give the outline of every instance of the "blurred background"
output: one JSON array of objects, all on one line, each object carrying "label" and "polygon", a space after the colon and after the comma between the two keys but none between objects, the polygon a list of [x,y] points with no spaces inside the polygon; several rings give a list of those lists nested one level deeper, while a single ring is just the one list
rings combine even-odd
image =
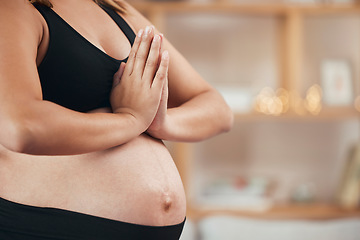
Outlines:
[{"label": "blurred background", "polygon": [[360,11],[360,2],[353,0],[177,0],[146,1],[131,0],[130,2],[156,26],[188,60],[203,77],[220,91],[235,113],[235,123],[232,131],[203,142],[194,144],[168,143],[184,182],[188,200],[187,222],[181,240],[238,240],[242,239],[263,240],[295,240],[300,239],[315,240],[360,240]]}]

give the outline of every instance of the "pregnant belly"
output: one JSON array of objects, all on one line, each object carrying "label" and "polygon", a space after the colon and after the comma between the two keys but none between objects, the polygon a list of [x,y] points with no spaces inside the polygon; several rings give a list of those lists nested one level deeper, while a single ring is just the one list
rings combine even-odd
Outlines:
[{"label": "pregnant belly", "polygon": [[104,151],[72,156],[34,156],[8,152],[0,160],[0,196],[9,200],[30,205],[60,208],[117,220],[139,224],[160,226],[180,223],[184,219],[186,209],[185,196],[181,180],[176,167],[168,151],[162,142],[145,135],[141,136],[123,145]]}]

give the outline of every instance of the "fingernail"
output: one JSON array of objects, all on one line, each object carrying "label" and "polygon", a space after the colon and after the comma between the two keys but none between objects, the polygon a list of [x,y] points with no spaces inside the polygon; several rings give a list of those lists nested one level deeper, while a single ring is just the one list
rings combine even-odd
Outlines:
[{"label": "fingernail", "polygon": [[164,51],[162,55],[162,57],[164,60],[168,60],[169,59],[169,55],[168,51]]},{"label": "fingernail", "polygon": [[150,27],[148,25],[145,29],[145,35],[148,35],[150,32]]},{"label": "fingernail", "polygon": [[144,31],[142,30],[144,29],[140,29],[138,33],[138,37],[141,37]]},{"label": "fingernail", "polygon": [[156,34],[153,39],[153,42],[159,42],[160,40],[160,36]]}]

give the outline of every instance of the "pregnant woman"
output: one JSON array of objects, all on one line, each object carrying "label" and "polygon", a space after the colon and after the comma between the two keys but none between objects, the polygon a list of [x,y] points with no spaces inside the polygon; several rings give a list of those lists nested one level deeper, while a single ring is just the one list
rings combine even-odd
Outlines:
[{"label": "pregnant woman", "polygon": [[177,141],[198,141],[229,130],[232,124],[232,113],[218,92],[208,85],[168,41],[138,12],[126,2],[109,0],[38,0],[31,3],[27,0],[2,0],[0,8],[0,210],[0,239],[17,239],[26,240],[53,239],[90,240],[151,239],[166,240],[179,239],[185,219],[186,205],[182,183],[175,165],[162,140]]}]

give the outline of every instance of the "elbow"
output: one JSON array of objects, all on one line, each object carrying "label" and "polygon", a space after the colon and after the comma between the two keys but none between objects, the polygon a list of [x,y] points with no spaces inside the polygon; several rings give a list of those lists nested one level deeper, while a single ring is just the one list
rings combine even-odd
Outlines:
[{"label": "elbow", "polygon": [[234,113],[221,94],[215,90],[211,92],[215,94],[216,104],[214,104],[213,113],[214,119],[217,119],[217,127],[218,133],[224,133],[229,132],[232,128],[234,124]]},{"label": "elbow", "polygon": [[230,107],[227,104],[225,108],[224,108],[222,124],[222,131],[225,132],[229,132],[232,128],[234,124],[234,114]]},{"label": "elbow", "polygon": [[21,153],[31,153],[31,149],[33,148],[35,140],[33,136],[35,136],[34,135],[31,130],[30,124],[26,124],[22,121],[12,121],[6,128],[7,130],[5,131],[0,143],[1,144],[5,147],[11,151]]},{"label": "elbow", "polygon": [[19,129],[14,140],[13,151],[20,153],[25,153],[30,154],[34,151],[31,150],[34,148],[34,144],[35,140],[32,136],[33,136],[27,128],[23,128],[25,129]]}]

